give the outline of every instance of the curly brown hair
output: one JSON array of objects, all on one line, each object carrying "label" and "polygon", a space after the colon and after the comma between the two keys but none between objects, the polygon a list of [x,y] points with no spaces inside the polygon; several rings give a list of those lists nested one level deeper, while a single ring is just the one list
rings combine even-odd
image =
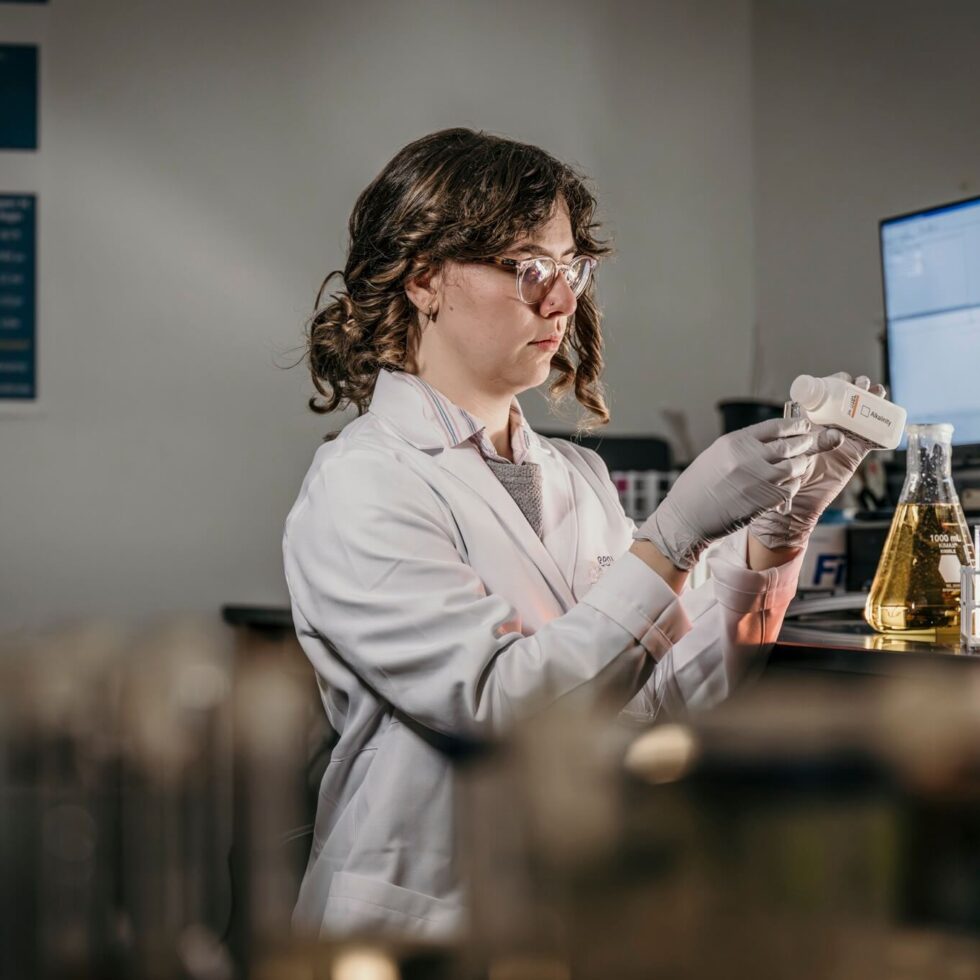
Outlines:
[{"label": "curly brown hair", "polygon": [[[329,273],[320,288],[308,330],[307,353],[313,382],[322,400],[314,394],[308,405],[322,415],[353,404],[359,416],[367,410],[380,369],[410,370],[420,331],[418,312],[406,294],[405,283],[450,261],[463,262],[486,259],[500,254],[547,221],[560,202],[567,208],[577,253],[599,258],[611,250],[596,234],[596,200],[579,174],[538,147],[462,127],[433,133],[405,146],[359,196],[349,220],[349,244],[346,268]],[[595,300],[593,279],[580,298],[562,342],[551,363],[556,375],[549,385],[549,398],[554,404],[573,389],[576,400],[590,413],[579,425],[581,431],[609,422],[600,379],[603,365],[599,310]],[[340,275],[345,287],[322,300],[332,278]]]}]

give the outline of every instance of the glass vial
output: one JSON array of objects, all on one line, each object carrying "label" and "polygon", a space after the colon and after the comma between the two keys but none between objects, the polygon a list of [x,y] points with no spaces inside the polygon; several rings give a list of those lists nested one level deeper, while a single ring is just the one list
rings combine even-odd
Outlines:
[{"label": "glass vial", "polygon": [[975,566],[965,565],[961,567],[961,591],[960,602],[961,612],[960,616],[962,645],[968,650],[980,652],[980,569]]},{"label": "glass vial", "polygon": [[943,424],[909,425],[908,472],[865,608],[865,620],[878,632],[940,630],[957,630],[960,618],[960,566],[973,564],[973,552],[964,516],[951,476],[951,449],[953,425]]}]

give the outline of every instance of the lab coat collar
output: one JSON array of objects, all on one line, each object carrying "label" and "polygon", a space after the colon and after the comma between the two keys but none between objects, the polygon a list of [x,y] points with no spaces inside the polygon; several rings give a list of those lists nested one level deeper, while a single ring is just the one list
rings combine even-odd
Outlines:
[{"label": "lab coat collar", "polygon": [[437,452],[448,448],[449,441],[443,428],[439,423],[432,408],[426,401],[422,392],[399,379],[393,371],[380,370],[368,411],[382,420],[415,448],[427,452]]},{"label": "lab coat collar", "polygon": [[[381,418],[417,449],[432,453],[468,444],[474,433],[465,433],[454,440],[437,416],[437,409],[423,391],[399,376],[401,372],[382,370],[378,377],[369,410],[373,414]],[[535,457],[542,450],[540,441],[527,422],[515,397],[511,407],[511,421],[518,426],[528,446],[529,461],[537,461]],[[479,429],[477,435],[485,430]]]}]

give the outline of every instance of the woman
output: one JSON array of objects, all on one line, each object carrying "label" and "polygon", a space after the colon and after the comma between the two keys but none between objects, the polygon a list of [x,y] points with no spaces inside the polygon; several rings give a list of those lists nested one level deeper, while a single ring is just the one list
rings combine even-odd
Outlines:
[{"label": "woman", "polygon": [[[686,469],[656,512],[638,530],[625,516],[600,457],[570,442],[539,437],[527,425],[515,396],[552,378],[552,397],[569,391],[600,424],[609,419],[599,383],[602,347],[592,273],[606,249],[595,236],[594,200],[577,174],[538,148],[458,128],[430,135],[405,147],[359,197],[352,215],[343,287],[318,309],[311,324],[308,354],[323,413],[353,403],[360,416],[318,450],[286,525],[283,555],[298,636],[318,675],[327,717],[340,736],[321,784],[313,848],[294,918],[298,927],[318,932],[382,931],[432,938],[452,937],[464,922],[465,896],[454,853],[452,769],[444,750],[448,740],[500,733],[521,718],[569,693],[611,699],[640,719],[714,703],[725,696],[746,663],[773,641],[792,597],[808,531],[848,478],[867,448],[836,433],[813,434],[807,421],[769,421],[719,439]],[[710,560],[711,581],[685,592],[687,573],[710,541],[727,539]]]}]

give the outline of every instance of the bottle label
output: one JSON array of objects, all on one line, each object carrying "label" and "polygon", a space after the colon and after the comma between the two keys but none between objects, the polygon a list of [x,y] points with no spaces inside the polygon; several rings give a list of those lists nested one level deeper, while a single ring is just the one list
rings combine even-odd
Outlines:
[{"label": "bottle label", "polygon": [[844,397],[842,407],[845,414],[852,418],[862,417],[884,425],[889,430],[892,426],[892,420],[876,412],[863,396],[860,391],[856,392],[846,391]]}]

